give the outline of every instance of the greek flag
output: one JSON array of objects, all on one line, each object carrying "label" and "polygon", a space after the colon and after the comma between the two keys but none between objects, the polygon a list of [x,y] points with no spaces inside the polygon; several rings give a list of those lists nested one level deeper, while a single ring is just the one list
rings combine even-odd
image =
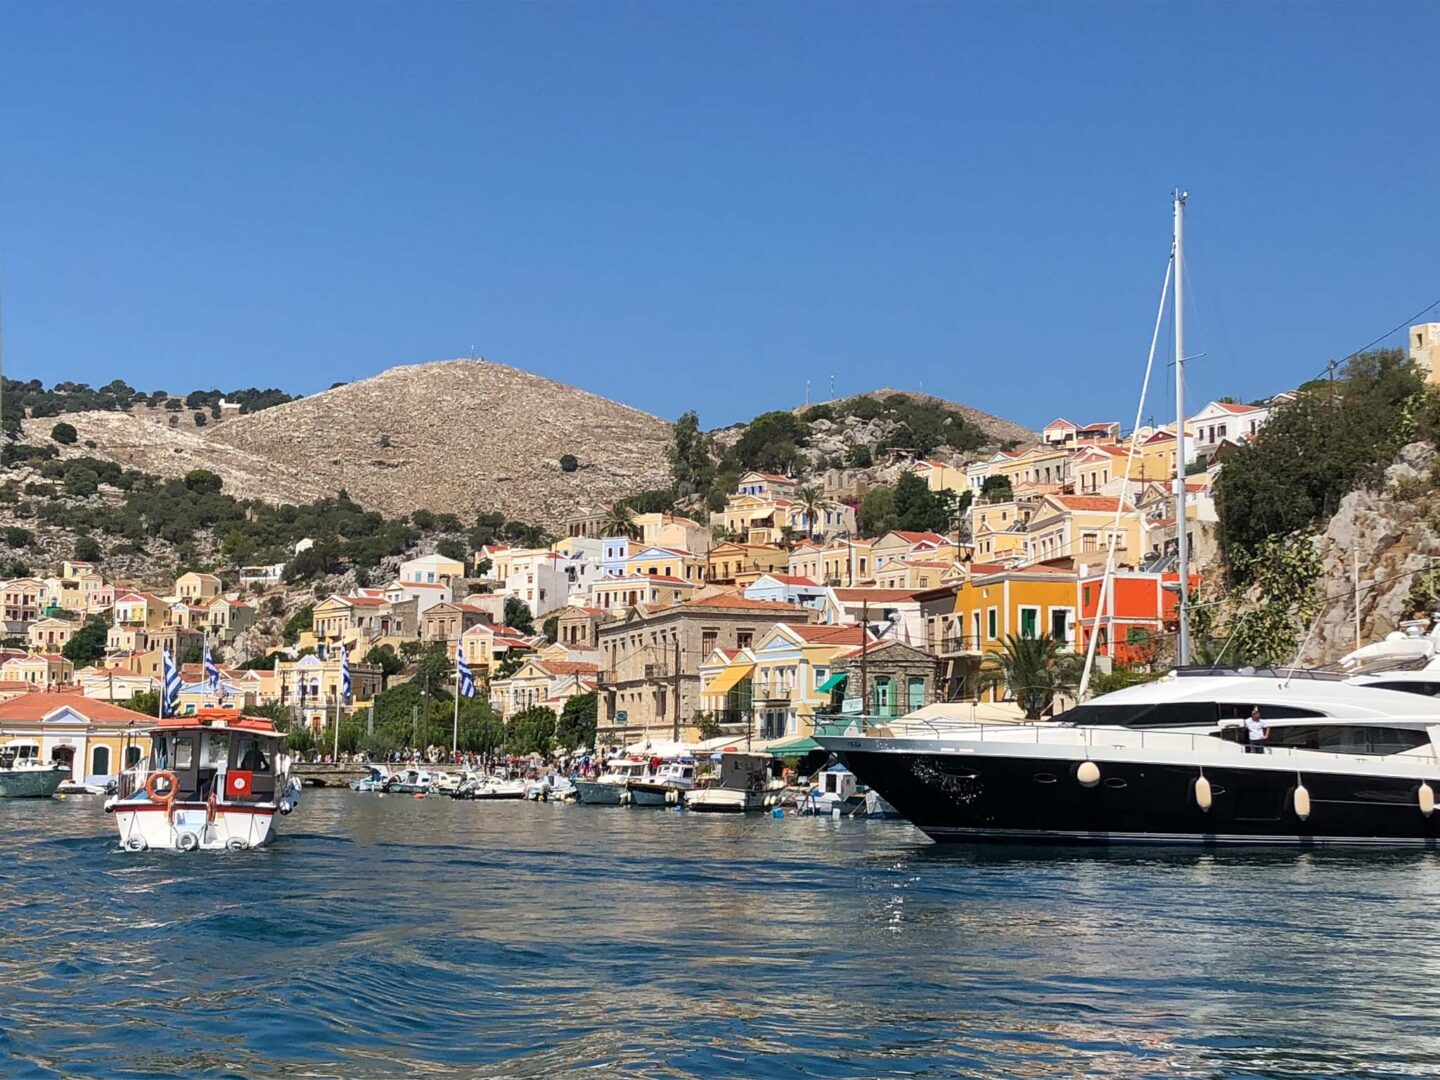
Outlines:
[{"label": "greek flag", "polygon": [[347,649],[341,648],[341,666],[340,670],[341,680],[341,693],[344,700],[348,702],[352,694],[353,687]]},{"label": "greek flag", "polygon": [[205,681],[209,682],[212,694],[219,695],[221,678],[218,669],[213,660],[208,642],[205,643],[203,657],[203,672]]},{"label": "greek flag", "polygon": [[476,697],[476,688],[469,668],[465,660],[463,652],[463,646],[457,644],[456,670],[457,680],[457,692],[464,697]]},{"label": "greek flag", "polygon": [[162,718],[176,715],[178,708],[178,700],[181,689],[181,679],[171,651],[167,648],[163,651],[162,668]]}]

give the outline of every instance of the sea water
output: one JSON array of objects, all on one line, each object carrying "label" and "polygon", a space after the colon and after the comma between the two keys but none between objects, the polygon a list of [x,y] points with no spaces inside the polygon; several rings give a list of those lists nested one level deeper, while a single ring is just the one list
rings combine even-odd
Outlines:
[{"label": "sea water", "polygon": [[582,1071],[591,1076],[1409,1076],[1440,1071],[1440,856],[1427,854],[1066,850],[936,847],[905,823],[703,816],[656,810],[405,798],[311,791],[269,850],[242,853],[124,854],[98,798],[0,803],[0,1059],[4,1076],[553,1076]]}]

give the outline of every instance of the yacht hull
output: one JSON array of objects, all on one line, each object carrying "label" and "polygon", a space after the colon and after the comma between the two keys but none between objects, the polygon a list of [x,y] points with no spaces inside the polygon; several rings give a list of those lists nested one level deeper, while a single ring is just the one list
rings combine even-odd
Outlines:
[{"label": "yacht hull", "polygon": [[[1440,776],[1402,775],[1340,771],[1311,771],[1292,759],[1271,762],[1255,754],[1256,765],[1203,765],[1212,804],[1203,810],[1196,789],[1202,770],[1195,764],[1133,760],[1073,759],[965,753],[932,753],[846,748],[856,740],[834,740],[842,761],[908,820],[937,842],[998,842],[1088,844],[1141,843],[1161,844],[1366,845],[1435,846],[1440,837],[1440,814],[1421,811],[1421,781],[1440,791]],[[1100,774],[1092,786],[1080,782],[1080,765],[1091,760]]]}]

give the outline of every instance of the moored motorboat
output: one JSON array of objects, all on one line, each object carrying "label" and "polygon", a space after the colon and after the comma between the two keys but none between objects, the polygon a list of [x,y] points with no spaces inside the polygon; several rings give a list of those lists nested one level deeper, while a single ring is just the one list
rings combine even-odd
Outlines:
[{"label": "moored motorboat", "polygon": [[409,767],[394,771],[381,787],[384,792],[398,794],[428,794],[434,786],[435,776],[427,770],[414,767]]},{"label": "moored motorboat", "polygon": [[392,773],[387,767],[373,764],[369,766],[369,774],[366,778],[349,781],[348,786],[351,790],[361,792],[379,792],[385,790],[386,783],[390,780]]},{"label": "moored motorboat", "polygon": [[151,758],[121,775],[121,793],[105,803],[106,812],[114,813],[122,847],[128,850],[238,850],[261,846],[273,838],[274,816],[289,814],[299,800],[300,785],[290,774],[290,758],[283,750],[283,736],[269,719],[247,717],[232,709],[201,709],[191,716],[161,720],[150,730]]},{"label": "moored motorboat", "polygon": [[618,806],[627,803],[629,799],[628,785],[633,780],[640,780],[646,776],[649,768],[648,761],[620,757],[608,760],[604,773],[593,779],[575,781],[578,800],[581,804]]},{"label": "moored motorboat", "polygon": [[[1435,844],[1440,837],[1440,818],[1433,813],[1440,776],[1440,700],[1347,682],[1344,675],[1299,671],[1230,672],[1207,668],[1182,672],[1094,699],[1047,723],[988,725],[936,721],[843,719],[824,726],[815,738],[924,832],[937,841],[1011,840],[1104,843]],[[1269,735],[1251,745],[1244,721],[1256,707]]]},{"label": "moored motorboat", "polygon": [[649,775],[629,781],[628,788],[630,805],[637,807],[658,807],[673,806],[683,802],[684,794],[694,788],[696,775],[696,764],[692,760],[663,763],[658,769]]},{"label": "moored motorboat", "polygon": [[558,773],[551,773],[538,779],[530,781],[526,786],[525,797],[532,801],[545,801],[554,802],[573,801],[578,798],[578,788],[569,778]]},{"label": "moored motorboat", "polygon": [[41,760],[39,743],[32,740],[15,740],[0,748],[0,798],[48,798],[54,795],[63,783],[71,778],[69,766],[56,763],[46,763]]},{"label": "moored motorboat", "polygon": [[803,815],[827,816],[856,816],[866,808],[866,794],[853,773],[842,765],[836,764],[828,767],[816,775],[814,786],[796,802],[796,810]]},{"label": "moored motorboat", "polygon": [[468,797],[475,800],[524,800],[527,792],[527,784],[524,780],[495,776],[486,776],[476,785]]},{"label": "moored motorboat", "polygon": [[769,785],[769,757],[733,752],[727,752],[722,756],[718,783],[711,787],[697,787],[685,793],[684,804],[687,809],[698,812],[721,813],[739,813],[761,811],[766,808]]}]

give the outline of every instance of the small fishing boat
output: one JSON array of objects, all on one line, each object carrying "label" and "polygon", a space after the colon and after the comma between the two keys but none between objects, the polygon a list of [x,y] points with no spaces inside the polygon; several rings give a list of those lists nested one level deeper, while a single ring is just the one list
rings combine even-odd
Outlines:
[{"label": "small fishing boat", "polygon": [[526,798],[527,784],[524,780],[492,776],[483,777],[467,797],[471,799],[491,801],[498,800],[522,800]]},{"label": "small fishing boat", "polygon": [[866,807],[865,794],[855,775],[842,765],[836,764],[817,774],[815,786],[797,802],[797,810],[800,814],[822,816],[853,816]]},{"label": "small fishing boat", "polygon": [[361,792],[379,792],[385,790],[385,785],[393,775],[387,766],[369,765],[369,776],[363,779],[351,780],[348,785],[351,790]]},{"label": "small fishing boat", "polygon": [[696,766],[693,761],[676,761],[664,763],[651,775],[629,782],[630,805],[640,807],[662,807],[676,805],[683,801],[684,795],[695,786]]},{"label": "small fishing boat", "polygon": [[578,796],[577,786],[567,777],[554,772],[543,777],[529,782],[526,788],[526,799],[533,801],[574,801]]},{"label": "small fishing boat", "polygon": [[629,801],[629,785],[631,781],[644,779],[649,770],[648,761],[617,757],[609,760],[603,773],[595,779],[575,781],[579,803],[587,805],[623,805]]},{"label": "small fishing boat", "polygon": [[190,716],[160,720],[150,731],[151,758],[120,775],[120,793],[106,802],[105,811],[114,814],[124,850],[242,850],[261,846],[272,839],[275,814],[288,815],[298,803],[301,785],[290,773],[290,756],[283,751],[283,736],[269,719],[248,717],[233,709],[203,709]]},{"label": "small fishing boat", "polygon": [[722,757],[718,784],[712,787],[696,788],[685,793],[684,804],[687,809],[698,812],[735,813],[763,811],[766,807],[769,778],[769,757],[727,751]]},{"label": "small fishing boat", "polygon": [[70,776],[70,767],[56,763],[45,763],[41,760],[39,742],[14,739],[0,748],[0,798],[50,798]]},{"label": "small fishing boat", "polygon": [[406,794],[428,794],[435,785],[435,777],[427,770],[412,767],[395,771],[385,783],[382,789],[385,793]]}]

